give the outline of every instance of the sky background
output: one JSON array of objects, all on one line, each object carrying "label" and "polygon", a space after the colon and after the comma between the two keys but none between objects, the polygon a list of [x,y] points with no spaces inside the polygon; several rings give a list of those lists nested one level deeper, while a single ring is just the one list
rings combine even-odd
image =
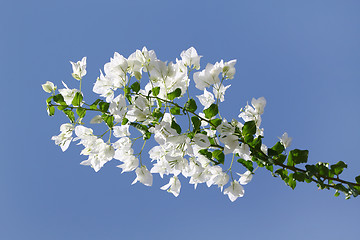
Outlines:
[{"label": "sky background", "polygon": [[155,50],[160,60],[174,61],[184,49],[194,46],[202,57],[202,68],[209,62],[237,59],[237,72],[221,106],[223,116],[229,119],[237,117],[240,108],[253,98],[264,96],[267,100],[262,126],[266,129],[264,143],[271,146],[286,130],[293,139],[292,147],[310,150],[309,163],[321,161],[333,163],[343,160],[350,166],[342,176],[350,181],[360,173],[359,141],[360,97],[360,1],[290,1],[286,0],[240,1],[102,1],[1,1],[0,3],[0,44],[1,108],[0,227],[0,239],[8,240],[115,239],[294,239],[358,239],[358,223],[360,211],[360,199],[345,200],[343,195],[335,199],[333,191],[319,191],[314,184],[299,184],[294,191],[266,170],[258,169],[252,182],[245,186],[245,196],[233,203],[215,187],[208,188],[203,183],[195,190],[183,177],[181,195],[177,198],[159,188],[169,181],[155,174],[153,187],[147,187],[139,183],[131,186],[135,173],[120,173],[115,159],[97,173],[90,168],[79,164],[85,157],[79,155],[81,148],[73,144],[64,154],[49,138],[59,133],[59,126],[67,120],[57,111],[54,117],[47,117],[45,102],[47,95],[40,86],[50,80],[60,87],[63,80],[72,88],[78,84],[71,76],[70,61],[77,61],[86,55],[88,59],[88,73],[84,79],[85,99],[94,100],[97,96],[91,93],[93,84],[103,66],[116,51],[125,56],[144,46]]}]

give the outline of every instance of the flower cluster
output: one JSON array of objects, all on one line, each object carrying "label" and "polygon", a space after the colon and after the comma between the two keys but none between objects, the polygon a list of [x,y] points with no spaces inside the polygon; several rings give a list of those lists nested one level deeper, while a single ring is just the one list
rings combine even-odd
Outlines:
[{"label": "flower cluster", "polygon": [[[259,156],[268,154],[268,147],[261,142],[265,131],[259,127],[266,103],[265,98],[252,99],[251,104],[240,110],[239,119],[228,121],[220,116],[219,105],[225,98],[225,92],[231,85],[227,82],[234,78],[236,59],[226,62],[222,60],[213,64],[208,63],[204,69],[199,72],[201,57],[193,47],[183,51],[175,62],[165,62],[158,59],[154,51],[145,47],[141,50],[137,50],[127,58],[116,52],[104,67],[94,85],[93,92],[101,96],[91,105],[85,102],[81,90],[81,82],[86,73],[86,57],[76,63],[71,62],[73,70],[72,76],[80,82],[80,89],[69,89],[66,84],[56,93],[57,87],[49,81],[42,86],[45,92],[52,93],[47,102],[49,116],[53,115],[56,107],[67,115],[71,123],[61,124],[59,135],[51,138],[64,152],[74,140],[84,147],[80,154],[88,157],[80,164],[90,166],[97,172],[108,162],[114,159],[121,163],[117,166],[124,172],[135,172],[136,176],[132,184],[138,182],[151,187],[153,180],[153,174],[159,174],[161,178],[169,175],[169,182],[161,188],[177,197],[180,193],[182,177],[189,178],[189,182],[196,188],[198,184],[205,183],[208,187],[215,185],[233,201],[244,195],[244,185],[250,182],[254,173],[253,163],[257,163]],[[84,126],[83,120],[86,113],[91,111],[101,113],[90,120],[91,124],[104,123],[109,127],[106,132],[100,135],[95,135],[92,128]],[[149,151],[150,162],[144,163],[140,157],[146,143],[153,136],[156,143]],[[191,76],[200,94],[192,99],[188,93],[191,81]],[[241,178],[236,178],[233,165],[235,161],[241,163],[245,169],[243,174],[238,174]],[[134,142],[143,139],[143,146],[140,152],[135,152],[133,146]],[[286,148],[290,145],[291,139],[285,133],[280,141]],[[141,133],[140,137],[134,137],[132,129],[136,129]],[[203,107],[201,111],[197,110],[199,104]],[[76,120],[74,110],[78,116]],[[109,140],[102,140],[105,136]],[[184,125],[187,130],[183,131]]]}]

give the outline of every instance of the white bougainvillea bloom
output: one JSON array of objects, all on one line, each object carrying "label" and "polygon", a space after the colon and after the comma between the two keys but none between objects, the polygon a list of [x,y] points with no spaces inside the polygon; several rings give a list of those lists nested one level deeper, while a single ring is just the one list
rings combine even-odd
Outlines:
[{"label": "white bougainvillea bloom", "polygon": [[197,95],[196,97],[198,98],[200,102],[204,107],[204,109],[209,108],[207,107],[211,107],[209,106],[215,102],[215,100],[213,94],[209,92],[205,89],[204,88],[204,93],[201,95]]},{"label": "white bougainvillea bloom", "polygon": [[78,90],[76,89],[69,89],[67,85],[63,82],[62,82],[65,88],[63,89],[59,89],[60,94],[62,95],[66,104],[69,105],[71,104],[75,96],[76,92],[78,92]]},{"label": "white bougainvillea bloom", "polygon": [[66,151],[70,144],[73,138],[72,139],[72,135],[74,128],[74,126],[73,125],[69,123],[65,123],[60,126],[60,130],[61,132],[58,136],[54,136],[50,139],[53,140],[54,140],[56,145],[60,146],[63,152]]},{"label": "white bougainvillea bloom", "polygon": [[243,197],[244,195],[244,189],[240,184],[239,182],[234,180],[235,181],[232,181],[230,186],[224,190],[224,194],[227,195],[228,195],[229,199],[233,202],[239,197]]},{"label": "white bougainvillea bloom", "polygon": [[193,76],[196,86],[194,86],[200,90],[205,90],[203,89],[217,83],[220,83],[219,75],[222,70],[222,66],[218,62],[214,64],[215,65],[208,63],[210,64],[207,64],[206,68],[200,72],[193,73],[195,74]]},{"label": "white bougainvillea bloom", "polygon": [[103,122],[103,120],[101,116],[102,115],[97,115],[93,117],[90,121],[91,124],[98,124],[102,122]]},{"label": "white bougainvillea bloom", "polygon": [[225,85],[221,84],[218,83],[213,85],[213,92],[216,98],[220,100],[220,102],[223,102],[224,100],[225,91],[232,85],[223,86]]},{"label": "white bougainvillea bloom", "polygon": [[235,65],[237,60],[230,60],[232,61],[225,62],[223,65],[222,73],[223,77],[227,77],[229,79],[233,79],[235,74],[236,70],[234,66]]},{"label": "white bougainvillea bloom", "polygon": [[286,148],[287,148],[291,145],[292,139],[293,138],[289,137],[287,132],[286,132],[281,136],[283,137],[279,138],[282,145]]},{"label": "white bougainvillea bloom", "polygon": [[260,115],[264,113],[264,109],[266,105],[266,101],[264,97],[261,97],[257,99],[253,98],[252,99],[251,103],[255,109],[256,113]]},{"label": "white bougainvillea bloom", "polygon": [[85,76],[87,72],[86,69],[86,57],[83,57],[82,60],[75,63],[70,61],[70,62],[72,66],[73,71],[72,75],[75,79],[80,80],[81,80],[83,76]]},{"label": "white bougainvillea bloom", "polygon": [[248,171],[247,171],[243,174],[236,173],[240,176],[239,182],[241,185],[245,185],[247,184],[252,180],[253,176],[252,172]]},{"label": "white bougainvillea bloom", "polygon": [[104,71],[106,75],[106,78],[111,79],[111,82],[114,88],[119,88],[123,87],[127,84],[128,80],[127,72],[128,64],[127,59],[123,57],[123,56],[116,52],[115,51],[114,56],[114,57],[110,59],[110,62],[106,63],[104,66]]},{"label": "white bougainvillea bloom", "polygon": [[150,173],[146,167],[147,166],[141,166],[141,167],[136,169],[135,171],[137,176],[133,182],[132,181],[132,185],[139,181],[140,182],[145,185],[148,186],[152,186],[153,178],[152,174]]},{"label": "white bougainvillea bloom", "polygon": [[114,136],[118,138],[128,136],[130,136],[129,127],[129,126],[127,123],[126,125],[116,126],[113,127],[113,132]]},{"label": "white bougainvillea bloom", "polygon": [[48,81],[44,84],[42,84],[42,87],[45,92],[50,93],[56,90],[57,87],[52,83],[53,82]]},{"label": "white bougainvillea bloom", "polygon": [[188,67],[191,68],[191,66],[197,70],[201,69],[200,68],[200,58],[203,57],[198,55],[196,49],[193,47],[191,47],[185,51],[182,51],[180,55],[182,59],[183,64]]},{"label": "white bougainvillea bloom", "polygon": [[171,178],[170,179],[169,183],[161,187],[162,190],[166,190],[171,193],[176,197],[179,195],[181,187],[181,184],[178,178],[178,177],[175,176]]}]

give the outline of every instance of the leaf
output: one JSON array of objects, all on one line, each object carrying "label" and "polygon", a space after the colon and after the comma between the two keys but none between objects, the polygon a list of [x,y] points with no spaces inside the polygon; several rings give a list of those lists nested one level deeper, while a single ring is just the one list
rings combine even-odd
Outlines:
[{"label": "leaf", "polygon": [[94,103],[90,105],[90,109],[95,110],[97,109],[97,104],[103,100],[97,99]]},{"label": "leaf", "polygon": [[255,139],[250,143],[249,144],[250,146],[258,150],[260,150],[262,145],[262,140],[260,140],[264,137],[260,136],[259,137]]},{"label": "leaf", "polygon": [[178,88],[172,92],[167,94],[167,98],[170,100],[173,100],[177,97],[181,96],[181,90],[182,89]]},{"label": "leaf", "polygon": [[304,181],[307,177],[305,173],[301,172],[295,172],[293,175],[294,179],[300,182],[304,182]]},{"label": "leaf", "polygon": [[49,106],[48,105],[47,110],[49,116],[53,116],[55,114],[55,110],[54,106]]},{"label": "leaf", "polygon": [[360,183],[360,175],[356,177],[355,178],[356,181],[359,185]]},{"label": "leaf", "polygon": [[316,164],[316,167],[319,174],[323,176],[329,176],[329,170],[328,165],[329,164],[320,162]]},{"label": "leaf", "polygon": [[285,149],[283,145],[279,142],[277,142],[272,148],[268,149],[268,155],[271,156],[275,156],[281,154],[283,152],[284,152]]},{"label": "leaf", "polygon": [[349,190],[350,188],[351,194],[355,197],[357,197],[359,195],[359,191],[357,189],[356,190],[352,184],[348,184]]},{"label": "leaf", "polygon": [[342,173],[344,168],[347,168],[347,163],[346,165],[343,161],[339,161],[339,162],[330,166],[330,169],[333,174],[338,175]]},{"label": "leaf", "polygon": [[191,118],[191,119],[193,126],[194,131],[198,131],[200,129],[201,123],[201,122],[198,117],[194,116],[192,117]]},{"label": "leaf", "polygon": [[289,152],[288,161],[288,165],[290,166],[294,166],[295,164],[306,163],[308,158],[308,150],[304,150],[294,149]]},{"label": "leaf", "polygon": [[83,97],[81,92],[76,92],[74,97],[72,101],[72,105],[76,106],[80,106],[82,102],[83,98]]},{"label": "leaf", "polygon": [[246,121],[242,129],[242,134],[246,143],[248,143],[252,142],[254,138],[253,136],[256,132],[256,126],[255,121],[248,121],[247,123]]},{"label": "leaf", "polygon": [[62,95],[60,94],[58,94],[54,96],[53,97],[54,102],[58,103],[62,105],[66,105],[66,104]]},{"label": "leaf", "polygon": [[218,106],[215,104],[211,104],[209,108],[203,110],[204,114],[205,114],[205,118],[210,119],[218,114]]},{"label": "leaf", "polygon": [[253,163],[253,162],[249,160],[239,159],[236,161],[239,162],[241,164],[247,169],[252,172],[254,170]]},{"label": "leaf", "polygon": [[157,119],[161,118],[163,115],[163,113],[159,110],[161,109],[157,108],[153,110],[155,111],[152,112],[152,116],[156,118]]},{"label": "leaf", "polygon": [[287,182],[289,177],[288,177],[287,173],[288,174],[287,170],[285,169],[279,169],[274,172],[279,175],[282,179],[283,180],[286,182]]},{"label": "leaf", "polygon": [[114,124],[114,116],[110,115],[103,113],[105,114],[102,114],[101,118],[102,116],[102,118],[109,128],[112,128]]},{"label": "leaf", "polygon": [[122,123],[120,124],[125,125],[127,124],[129,120],[128,119],[124,117],[122,120]]},{"label": "leaf", "polygon": [[200,154],[206,157],[210,160],[213,161],[212,157],[212,153],[210,152],[206,149],[202,149],[198,151]]},{"label": "leaf", "polygon": [[176,106],[173,106],[170,110],[171,114],[176,115],[181,115],[180,108]]},{"label": "leaf", "polygon": [[108,111],[109,107],[110,104],[106,102],[100,102],[99,105],[99,109],[104,113],[106,113]]},{"label": "leaf", "polygon": [[155,97],[158,96],[158,95],[160,91],[160,87],[154,87],[156,88],[152,88],[153,97],[154,95]]},{"label": "leaf", "polygon": [[54,96],[49,96],[51,97],[48,97],[46,101],[47,105],[50,103]]},{"label": "leaf", "polygon": [[75,123],[75,118],[74,114],[72,110],[63,110],[63,111],[72,123]]},{"label": "leaf", "polygon": [[281,164],[285,162],[286,158],[286,155],[280,154],[278,155],[273,157],[275,163],[281,163]]},{"label": "leaf", "polygon": [[212,157],[218,160],[219,163],[224,164],[225,158],[225,157],[224,153],[220,150],[214,150],[212,153]]},{"label": "leaf", "polygon": [[83,108],[79,107],[76,111],[76,112],[79,117],[80,118],[84,118],[85,114],[86,114],[86,110]]},{"label": "leaf", "polygon": [[192,98],[188,100],[185,105],[185,109],[190,112],[194,113],[197,109],[196,101]]},{"label": "leaf", "polygon": [[296,182],[293,176],[293,173],[291,173],[290,175],[289,173],[288,185],[293,189],[295,189],[296,185]]},{"label": "leaf", "polygon": [[210,120],[210,124],[211,122],[212,127],[217,128],[222,122],[222,120],[217,118]]},{"label": "leaf", "polygon": [[142,133],[143,137],[143,140],[146,140],[150,138],[151,137],[151,133],[148,131],[148,127],[144,125],[134,122],[131,122],[130,125],[134,127],[141,133]]},{"label": "leaf", "polygon": [[139,82],[135,82],[130,86],[133,91],[137,93],[138,91],[139,93],[140,87],[140,83]]},{"label": "leaf", "polygon": [[181,127],[173,120],[172,119],[171,128],[175,129],[178,134],[182,133],[181,132]]}]

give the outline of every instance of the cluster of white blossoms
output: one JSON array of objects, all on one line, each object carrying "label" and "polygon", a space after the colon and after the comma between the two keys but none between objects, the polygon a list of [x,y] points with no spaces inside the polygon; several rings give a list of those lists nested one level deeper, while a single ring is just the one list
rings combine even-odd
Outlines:
[{"label": "cluster of white blossoms", "polygon": [[[57,88],[51,81],[42,85],[45,92],[52,93],[54,101],[62,104],[50,106],[48,112],[55,106],[64,111],[71,121],[74,109],[79,116],[77,120],[61,125],[59,135],[51,138],[64,152],[74,140],[84,147],[80,154],[89,157],[80,164],[91,166],[97,172],[108,162],[114,159],[120,162],[118,166],[124,172],[135,172],[136,176],[132,184],[139,182],[150,187],[153,182],[153,174],[158,173],[161,178],[168,176],[170,181],[161,188],[178,197],[181,187],[181,175],[196,187],[201,183],[205,183],[208,187],[215,185],[233,201],[244,195],[244,185],[250,182],[254,172],[247,170],[236,179],[233,167],[234,157],[253,162],[250,146],[240,141],[242,128],[246,122],[254,121],[256,128],[255,137],[263,137],[263,129],[259,127],[266,102],[264,98],[252,99],[251,104],[242,109],[238,116],[244,123],[234,119],[230,122],[220,116],[218,109],[219,104],[224,101],[225,91],[231,86],[226,82],[234,78],[236,59],[226,62],[222,60],[213,64],[207,64],[204,70],[192,73],[196,88],[202,92],[195,97],[204,109],[197,112],[197,102],[186,94],[189,88],[191,72],[200,69],[200,57],[193,47],[183,51],[175,62],[163,62],[157,58],[155,52],[145,48],[137,50],[127,58],[117,53],[105,65],[93,87],[93,91],[105,99],[89,106],[82,99],[81,89],[69,89],[64,82],[65,88],[59,89],[60,98],[55,92]],[[92,128],[85,127],[83,121],[84,111],[92,111],[103,114],[92,118],[90,123],[105,123],[109,128],[103,135],[95,135]],[[72,76],[81,82],[86,73],[86,57],[77,63],[71,62],[73,70]],[[144,163],[141,158],[145,143],[152,135],[157,144],[150,149],[149,154],[151,161]],[[139,130],[143,137],[143,147],[140,152],[134,152],[133,143],[141,137],[133,137],[129,127]],[[287,148],[290,144],[291,140],[285,133],[281,140]],[[260,150],[267,154],[267,148],[263,143]],[[183,95],[186,99],[186,105],[180,103]],[[79,104],[74,104],[77,97],[81,97]],[[185,125],[188,130],[182,131],[180,125]],[[183,120],[177,117],[184,114]],[[230,154],[229,161],[224,160]],[[108,140],[104,141],[105,133]]]}]

